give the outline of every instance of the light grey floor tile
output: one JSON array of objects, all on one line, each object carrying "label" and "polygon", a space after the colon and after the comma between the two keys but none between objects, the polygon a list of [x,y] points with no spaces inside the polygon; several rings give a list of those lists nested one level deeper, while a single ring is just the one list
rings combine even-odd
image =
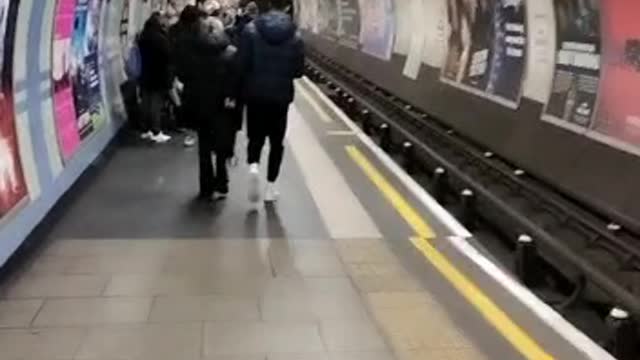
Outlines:
[{"label": "light grey floor tile", "polygon": [[205,329],[205,356],[275,353],[298,353],[323,352],[324,348],[316,324],[307,322],[264,322],[236,323],[219,323],[207,323]]},{"label": "light grey floor tile", "polygon": [[321,321],[321,333],[328,350],[332,352],[365,351],[386,350],[387,347],[382,337],[372,322],[365,320],[354,320],[350,321],[338,320]]},{"label": "light grey floor tile", "polygon": [[152,298],[75,298],[71,299],[56,299],[46,301],[42,309],[34,321],[34,325],[40,327],[63,326],[74,326],[118,324],[142,323],[147,321],[151,307]]},{"label": "light grey floor tile", "polygon": [[374,352],[335,352],[329,353],[329,360],[395,360],[395,358],[390,352],[382,351],[378,351]]},{"label": "light grey floor tile", "polygon": [[374,292],[382,292],[403,291],[407,292],[421,290],[422,286],[417,280],[398,264],[394,263],[355,263],[347,265],[348,271],[357,287],[363,292],[367,293]]},{"label": "light grey floor tile", "polygon": [[240,297],[213,295],[213,296],[160,297],[155,298],[150,317],[150,322],[170,322],[193,321],[254,321],[260,318],[257,298]]},{"label": "light grey floor tile", "polygon": [[7,298],[35,298],[58,297],[83,297],[100,296],[108,282],[108,278],[103,276],[89,275],[26,275],[21,277],[7,289]]},{"label": "light grey floor tile", "polygon": [[171,295],[204,295],[212,292],[212,288],[207,285],[207,280],[204,276],[200,277],[181,275],[172,275],[163,274],[159,275],[114,275],[106,288],[105,295],[110,296],[148,296]]},{"label": "light grey floor tile", "polygon": [[380,240],[361,239],[350,239],[346,240],[337,240],[336,242],[339,253],[344,262],[348,264],[353,263],[396,263],[397,259],[385,243]]},{"label": "light grey floor tile", "polygon": [[0,328],[14,327],[19,328],[28,327],[43,304],[43,300],[35,299],[33,300],[14,300],[0,301]]},{"label": "light grey floor tile", "polygon": [[0,330],[0,347],[1,351],[0,356],[1,360],[22,360],[27,359],[31,360],[72,359],[86,333],[83,329],[43,329],[37,330],[33,329],[31,330]]},{"label": "light grey floor tile", "polygon": [[330,360],[329,355],[324,352],[320,353],[296,353],[288,354],[284,353],[276,354],[270,354],[267,356],[267,360]]},{"label": "light grey floor tile", "polygon": [[182,324],[178,325],[168,324],[155,324],[153,325],[117,326],[91,329],[79,349],[76,360],[124,359],[145,360],[150,359],[168,360],[172,359],[189,360],[200,359],[202,342],[202,324]]},{"label": "light grey floor tile", "polygon": [[153,274],[161,272],[166,262],[166,255],[142,254],[123,254],[121,255],[90,255],[74,258],[70,261],[64,272],[71,274],[104,274],[108,275],[113,274]]},{"label": "light grey floor tile", "polygon": [[361,299],[355,292],[349,291],[340,288],[334,292],[329,289],[313,292],[308,290],[301,294],[289,294],[285,292],[270,292],[263,297],[261,303],[261,310],[263,319],[269,321],[302,320],[359,319],[367,319],[368,317],[366,306]]}]

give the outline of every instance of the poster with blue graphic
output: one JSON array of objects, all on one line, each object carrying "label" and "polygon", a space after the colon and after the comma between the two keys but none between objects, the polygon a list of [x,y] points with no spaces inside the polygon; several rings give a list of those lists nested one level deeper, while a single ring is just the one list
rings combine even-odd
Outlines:
[{"label": "poster with blue graphic", "polygon": [[102,0],[77,0],[74,16],[74,27],[71,41],[72,53],[72,67],[71,72],[73,84],[73,93],[80,138],[84,139],[93,133],[103,123],[103,113],[99,71],[99,37],[100,15]]},{"label": "poster with blue graphic", "polygon": [[390,60],[392,53],[394,44],[395,30],[396,26],[395,21],[394,8],[392,0],[359,0],[361,17],[360,32],[360,43],[362,47],[362,51],[375,57],[385,60]]},{"label": "poster with blue graphic", "polygon": [[526,64],[527,38],[525,0],[448,0],[448,14],[450,30],[448,42],[448,54],[442,74],[442,80],[447,83],[488,98],[509,107],[517,107],[522,93]]}]

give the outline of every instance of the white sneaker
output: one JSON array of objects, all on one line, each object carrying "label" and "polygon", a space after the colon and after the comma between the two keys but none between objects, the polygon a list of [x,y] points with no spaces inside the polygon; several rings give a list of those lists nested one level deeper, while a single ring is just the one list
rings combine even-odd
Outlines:
[{"label": "white sneaker", "polygon": [[161,132],[151,138],[153,139],[152,140],[157,143],[165,143],[171,140],[171,136],[167,135],[162,132]]},{"label": "white sneaker", "polygon": [[140,134],[140,138],[143,140],[148,140],[152,139],[154,135],[151,131],[148,131]]},{"label": "white sneaker", "polygon": [[266,202],[275,202],[279,198],[280,194],[276,187],[274,183],[268,183],[267,186],[265,193],[264,200]]},{"label": "white sneaker", "polygon": [[189,134],[184,138],[184,142],[183,143],[185,147],[191,147],[195,145],[196,143],[196,139],[194,135]]},{"label": "white sneaker", "polygon": [[228,192],[220,192],[216,191],[213,195],[213,200],[215,201],[219,201],[226,200],[228,196]]},{"label": "white sneaker", "polygon": [[260,198],[260,189],[259,191],[260,183],[260,173],[258,164],[251,164],[249,170],[249,177],[250,175],[249,184],[249,201],[253,203],[257,203]]}]

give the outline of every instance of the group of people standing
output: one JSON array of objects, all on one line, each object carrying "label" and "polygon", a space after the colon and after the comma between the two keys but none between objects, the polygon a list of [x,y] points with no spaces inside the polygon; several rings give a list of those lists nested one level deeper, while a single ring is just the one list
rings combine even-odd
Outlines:
[{"label": "group of people standing", "polygon": [[[229,191],[228,162],[234,156],[236,133],[242,129],[245,110],[248,141],[247,154],[250,180],[249,189],[249,200],[256,203],[262,198],[266,201],[275,201],[279,195],[276,185],[283,157],[289,107],[294,97],[294,79],[302,76],[304,67],[304,44],[288,11],[290,0],[262,0],[251,2],[242,8],[234,9],[232,19],[228,12],[222,12],[205,0],[197,0],[195,5],[188,5],[180,12],[178,21],[171,25],[171,18],[161,13],[154,13],[147,22],[138,40],[141,63],[140,87],[145,128],[141,137],[159,143],[170,141],[170,137],[162,132],[162,116],[163,106],[172,93],[180,92],[177,102],[177,117],[183,126],[193,129],[197,135],[200,186],[199,200],[216,200],[226,198]],[[260,164],[262,151],[267,138],[270,146],[266,189],[263,195],[261,191]],[[189,145],[194,142],[187,137],[184,144]]]}]

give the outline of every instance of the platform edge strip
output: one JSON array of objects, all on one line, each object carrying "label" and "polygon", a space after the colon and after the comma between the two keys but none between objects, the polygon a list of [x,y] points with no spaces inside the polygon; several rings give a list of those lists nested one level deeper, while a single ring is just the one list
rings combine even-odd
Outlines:
[{"label": "platform edge strip", "polygon": [[421,216],[409,203],[384,177],[356,146],[350,145],[345,148],[352,159],[413,230],[416,235],[410,239],[412,243],[423,255],[458,291],[470,304],[474,306],[491,325],[519,352],[526,358],[530,360],[550,360],[554,359],[529,335],[502,310],[479,288],[459,270],[441,253],[428,240],[435,238],[434,232]]}]

